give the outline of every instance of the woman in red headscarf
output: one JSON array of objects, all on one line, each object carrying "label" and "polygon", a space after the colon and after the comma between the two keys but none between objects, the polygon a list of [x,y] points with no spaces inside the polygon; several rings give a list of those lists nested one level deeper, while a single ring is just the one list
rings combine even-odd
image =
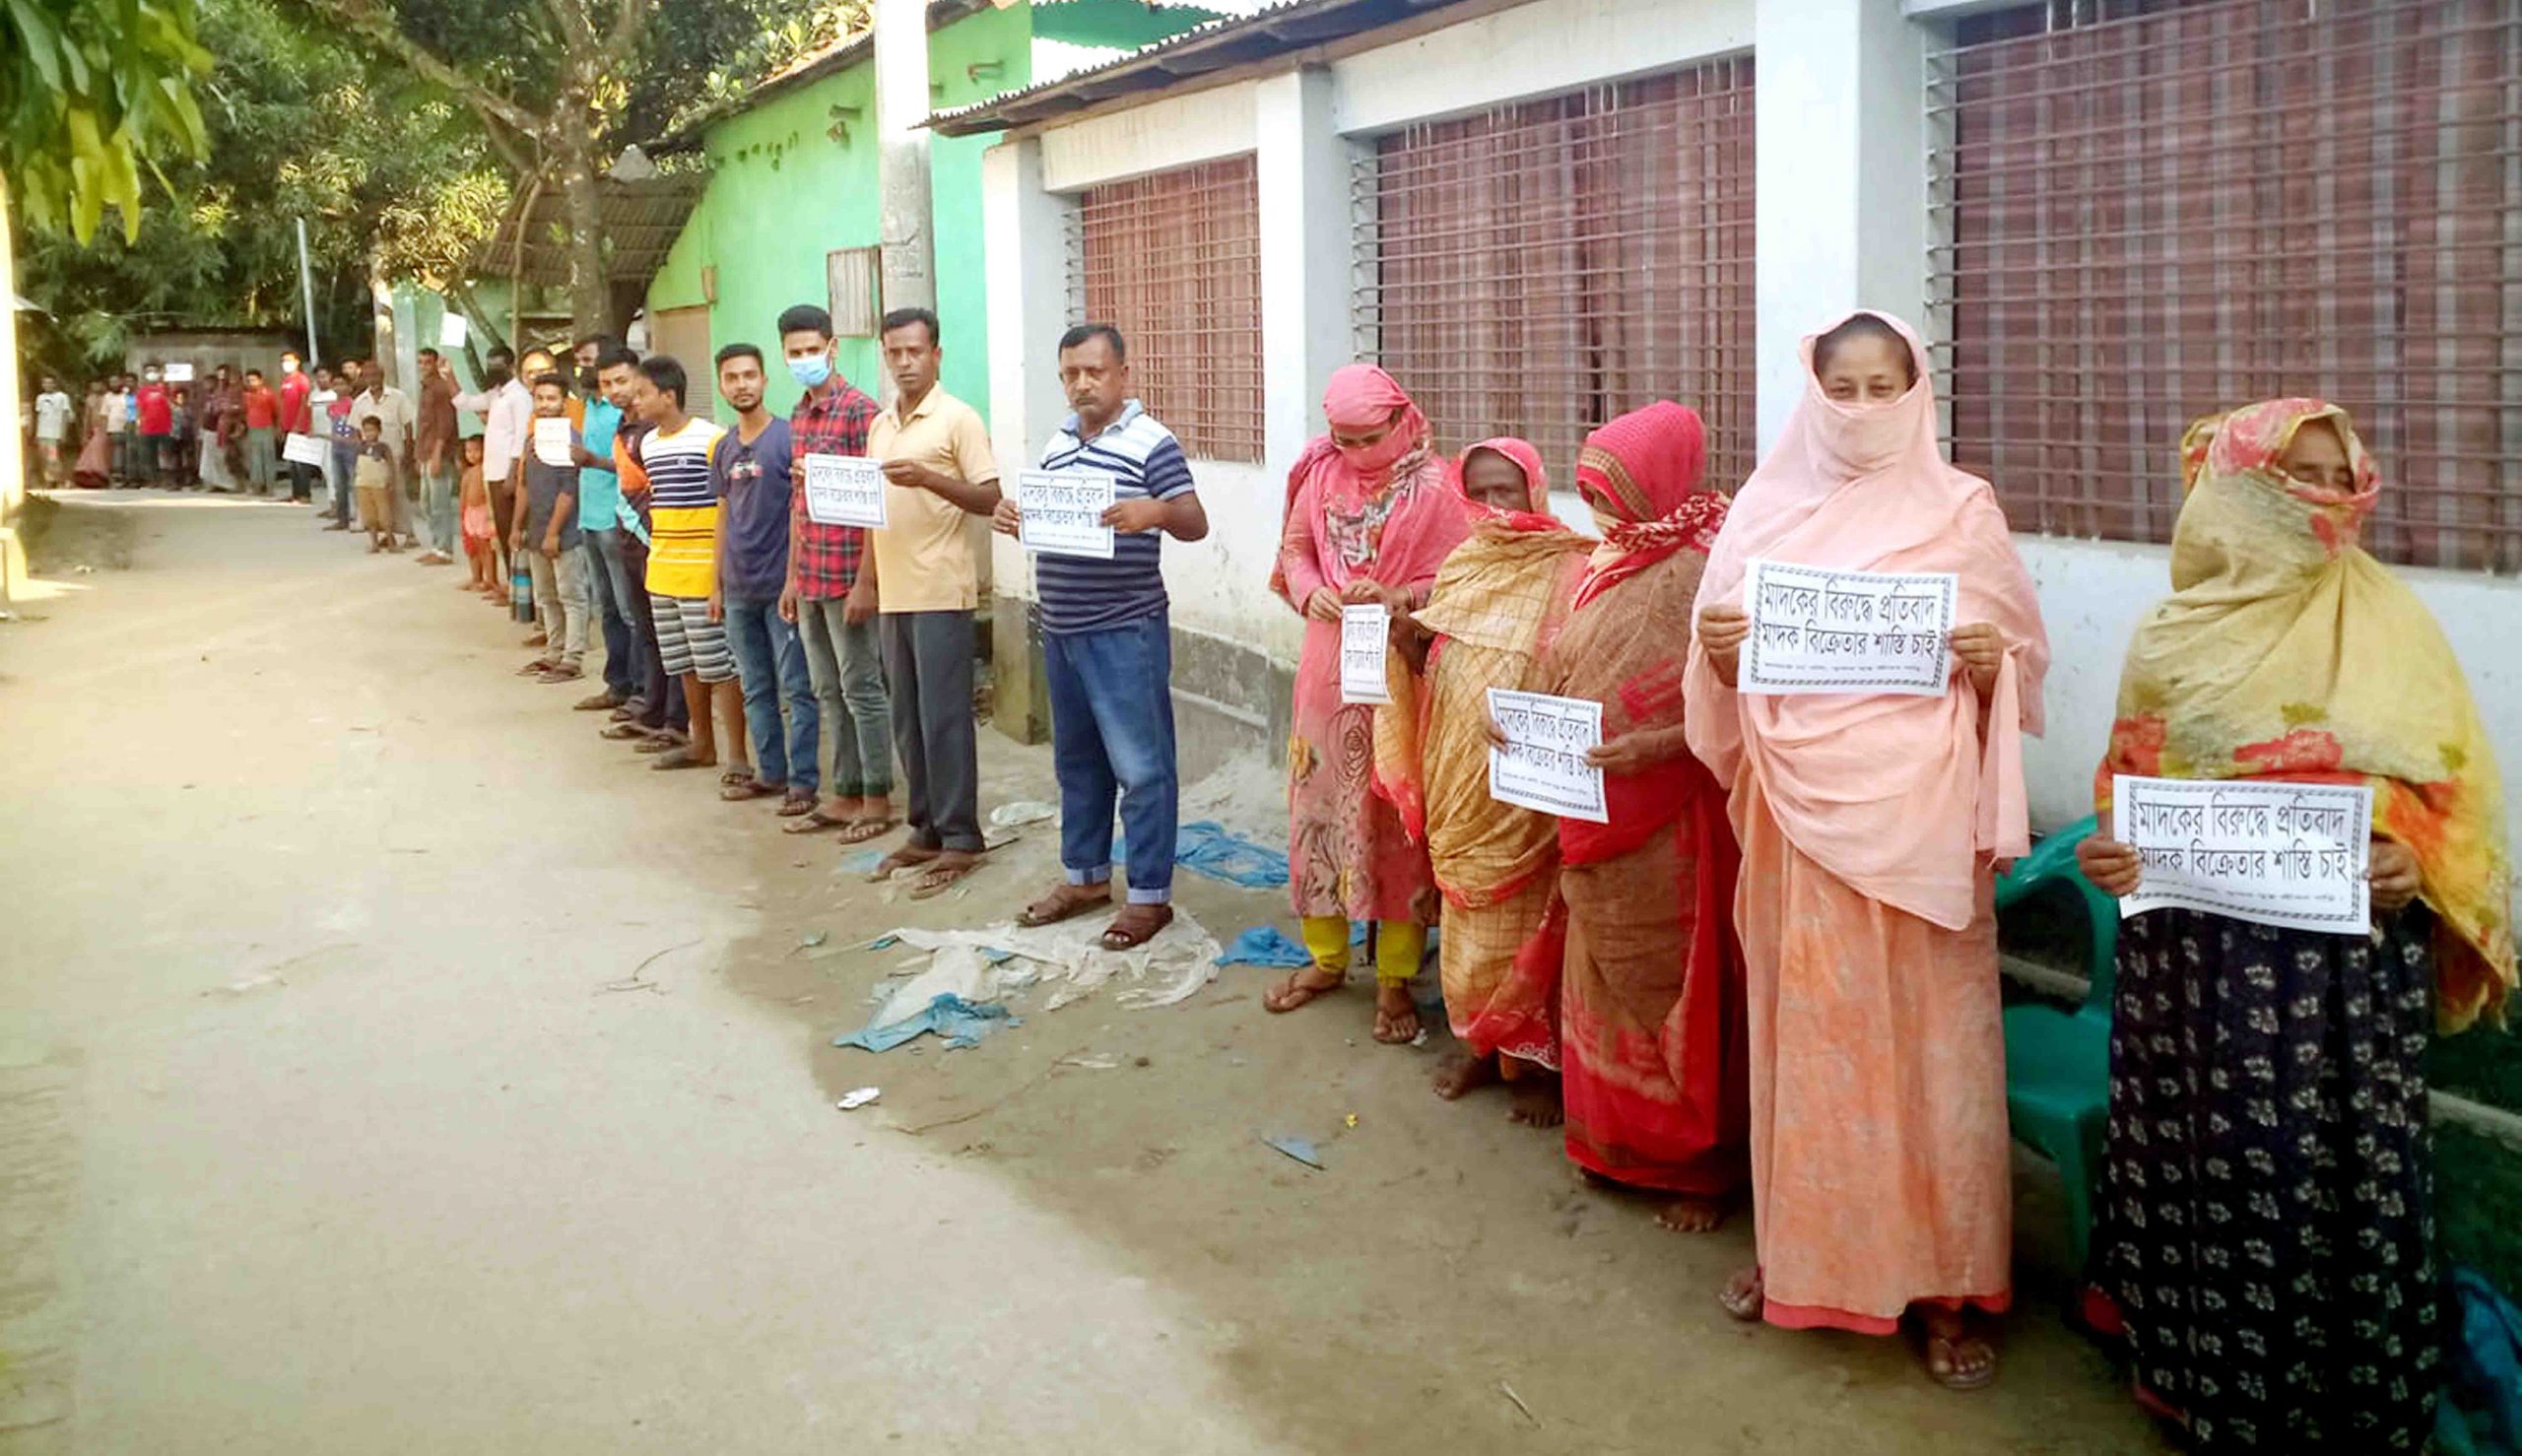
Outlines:
[{"label": "woman in red headscarf", "polygon": [[1449,1100],[1500,1079],[1513,1085],[1515,1121],[1557,1126],[1556,966],[1539,975],[1516,975],[1517,952],[1539,927],[1556,889],[1559,826],[1555,816],[1500,802],[1489,792],[1488,690],[1537,691],[1536,660],[1566,618],[1591,542],[1549,515],[1548,478],[1537,450],[1521,438],[1493,438],[1463,452],[1458,484],[1476,524],[1436,574],[1427,607],[1395,619],[1389,704],[1378,710],[1375,730],[1376,789],[1399,808],[1406,827],[1428,848],[1434,880],[1442,894],[1440,965],[1447,1020],[1468,1053],[1451,1057],[1436,1078],[1435,1092]]},{"label": "woman in red headscarf", "polygon": [[1428,423],[1388,374],[1371,364],[1350,364],[1333,373],[1323,402],[1331,432],[1310,443],[1290,474],[1288,507],[1273,587],[1307,623],[1294,683],[1289,757],[1291,896],[1312,960],[1264,996],[1270,1012],[1289,1012],[1345,983],[1353,919],[1375,923],[1377,997],[1372,1035],[1384,1044],[1410,1043],[1422,1030],[1406,984],[1418,970],[1436,901],[1427,851],[1407,834],[1395,806],[1371,791],[1375,708],[1343,702],[1339,668],[1343,607],[1380,601],[1397,616],[1425,604],[1440,564],[1470,529],[1463,500],[1453,486],[1450,462],[1433,450]]},{"label": "woman in red headscarf", "polygon": [[1664,401],[1614,420],[1588,436],[1579,457],[1577,486],[1604,533],[1576,591],[1572,615],[1543,658],[1543,692],[1603,703],[1603,744],[1588,757],[1605,771],[1606,823],[1560,819],[1560,905],[1523,959],[1560,970],[1560,1060],[1568,1157],[1590,1175],[1665,1197],[1661,1223],[1682,1232],[1713,1229],[1748,1176],[1745,1010],[1740,960],[1731,923],[1737,853],[1720,786],[1687,748],[1680,674],[1706,554],[1726,517],[1726,497],[1703,489],[1705,430],[1693,410]]}]

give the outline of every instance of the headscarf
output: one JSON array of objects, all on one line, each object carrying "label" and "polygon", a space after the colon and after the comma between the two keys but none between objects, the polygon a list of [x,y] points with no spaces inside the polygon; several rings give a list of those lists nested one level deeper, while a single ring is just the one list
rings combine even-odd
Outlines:
[{"label": "headscarf", "polygon": [[1756,767],[1777,826],[1795,847],[1859,893],[1948,929],[1963,929],[1978,915],[1981,862],[2025,853],[2029,833],[2018,729],[2038,734],[2048,649],[2035,595],[1988,483],[1950,466],[1939,449],[1929,360],[1915,331],[1900,321],[1876,312],[1907,342],[1916,380],[1896,401],[1867,406],[1831,401],[1813,372],[1816,335],[1801,344],[1805,393],[1779,438],[1739,495],[1711,553],[1698,603],[1739,601],[1750,562],[1764,558],[1817,567],[1895,572],[1953,571],[1960,578],[1956,626],[1988,621],[2011,644],[1987,702],[1988,740],[1979,738],[1980,704],[1965,685],[1932,697],[1890,695],[1738,695],[1717,681],[1694,640],[1688,669],[1690,746],[1721,779],[1732,782],[1747,758]]},{"label": "headscarf", "polygon": [[[2422,897],[2439,919],[2437,1022],[2453,1031],[2499,1008],[2516,975],[2508,901],[2510,877],[2497,765],[2462,670],[2425,606],[2357,544],[2361,525],[2380,495],[2379,474],[2343,409],[2316,399],[2274,399],[2193,425],[2183,441],[2184,501],[2171,548],[2172,594],[2155,607],[2135,632],[2124,663],[2110,747],[2096,777],[2096,800],[2107,814],[2114,773],[2204,779],[2256,778],[2370,784],[2375,831],[2405,846],[2419,862]],[[2344,493],[2294,481],[2281,460],[2301,428],[2326,421],[2346,443],[2355,483]]]},{"label": "headscarf", "polygon": [[[1294,519],[1308,487],[1321,583],[1337,591],[1358,575],[1392,586],[1425,585],[1468,530],[1467,513],[1452,478],[1452,463],[1434,451],[1430,429],[1424,415],[1384,370],[1372,364],[1353,364],[1334,371],[1326,389],[1323,412],[1336,430],[1362,432],[1400,414],[1387,435],[1363,451],[1343,450],[1326,434],[1311,441],[1291,470],[1287,483],[1286,519]],[[1304,604],[1290,586],[1286,542],[1272,572],[1271,589],[1301,613]],[[1325,539],[1346,530],[1353,540]]]},{"label": "headscarf", "polygon": [[[1483,440],[1464,449],[1455,462],[1454,481],[1472,515],[1475,525],[1493,520],[1501,521],[1518,530],[1546,530],[1564,527],[1550,513],[1548,474],[1538,448],[1520,437],[1502,436]],[[1472,457],[1484,452],[1495,454],[1515,465],[1524,476],[1528,505],[1522,510],[1503,510],[1472,497],[1467,478]]]},{"label": "headscarf", "polygon": [[1706,453],[1704,423],[1693,410],[1666,400],[1615,419],[1589,434],[1580,450],[1577,481],[1580,494],[1608,526],[1576,599],[1580,607],[1616,583],[1688,547],[1704,555],[1715,539],[1727,513],[1726,497],[1702,490]]}]

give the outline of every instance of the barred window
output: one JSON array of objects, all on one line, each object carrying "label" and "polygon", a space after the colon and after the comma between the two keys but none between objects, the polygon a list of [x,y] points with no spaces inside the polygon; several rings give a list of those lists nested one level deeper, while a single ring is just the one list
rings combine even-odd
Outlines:
[{"label": "barred window", "polygon": [[1694,407],[1708,425],[1710,482],[1730,490],[1756,463],[1753,62],[1748,55],[1410,128],[1378,139],[1354,174],[1357,351],[1388,369],[1428,415],[1448,450],[1498,433],[1534,441],[1566,487],[1585,431],[1623,413],[1666,397]]},{"label": "barred window", "polygon": [[2352,411],[2386,479],[2365,545],[2388,560],[2437,566],[2522,571],[2522,356],[2510,343],[2522,326],[2522,9],[2505,0],[2053,0],[1964,22],[1955,48],[1932,58],[1927,98],[1933,145],[1933,279],[1954,457],[1993,479],[2017,528],[2140,541],[2167,541],[2179,504],[2176,441],[2194,417],[2270,396],[2318,394]]},{"label": "barred window", "polygon": [[1169,428],[1192,458],[1256,462],[1263,458],[1263,397],[1256,172],[1252,156],[1245,155],[1091,188],[1084,194],[1076,218],[1072,288],[1086,319],[1112,323],[1126,339],[1135,392],[1148,411]]}]

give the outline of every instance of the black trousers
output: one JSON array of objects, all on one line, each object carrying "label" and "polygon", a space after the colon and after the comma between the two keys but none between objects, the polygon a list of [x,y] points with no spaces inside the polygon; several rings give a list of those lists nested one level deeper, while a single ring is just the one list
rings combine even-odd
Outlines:
[{"label": "black trousers", "polygon": [[984,848],[977,812],[977,735],[972,703],[976,639],[973,618],[969,610],[880,614],[880,641],[888,679],[894,739],[903,767],[911,844],[918,847],[978,853]]}]

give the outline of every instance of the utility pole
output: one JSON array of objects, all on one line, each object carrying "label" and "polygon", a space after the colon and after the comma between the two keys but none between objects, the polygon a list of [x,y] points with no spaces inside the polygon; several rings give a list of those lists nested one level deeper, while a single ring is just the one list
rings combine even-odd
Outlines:
[{"label": "utility pole", "polygon": [[300,271],[306,341],[305,366],[310,372],[319,361],[314,305],[314,298],[309,261],[306,228],[302,217],[296,218],[296,232]]},{"label": "utility pole", "polygon": [[876,101],[879,134],[881,308],[886,311],[912,306],[934,308],[936,301],[928,133],[923,125],[929,110],[927,0],[874,0]]}]

